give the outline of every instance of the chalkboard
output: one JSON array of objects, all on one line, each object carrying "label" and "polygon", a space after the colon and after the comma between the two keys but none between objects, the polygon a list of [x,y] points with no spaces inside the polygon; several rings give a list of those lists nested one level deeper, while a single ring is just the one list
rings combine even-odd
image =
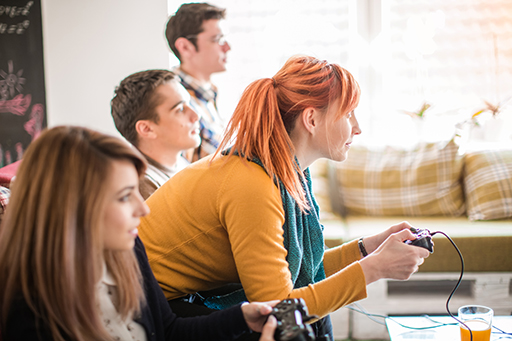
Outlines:
[{"label": "chalkboard", "polygon": [[0,167],[21,159],[23,154],[30,142],[37,138],[47,123],[46,118],[46,109],[43,52],[41,6],[40,0],[0,0]]}]

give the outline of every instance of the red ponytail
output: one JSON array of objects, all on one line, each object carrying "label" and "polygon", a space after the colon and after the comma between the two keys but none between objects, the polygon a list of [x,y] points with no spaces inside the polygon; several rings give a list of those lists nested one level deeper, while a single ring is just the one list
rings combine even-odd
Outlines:
[{"label": "red ponytail", "polygon": [[235,140],[229,156],[236,151],[248,158],[258,157],[270,177],[277,177],[303,210],[308,206],[297,172],[301,170],[294,161],[294,148],[289,134],[293,129],[297,117],[309,106],[323,111],[332,103],[339,99],[340,103],[339,111],[341,115],[353,110],[358,104],[360,91],[357,83],[349,72],[335,64],[331,64],[306,56],[291,57],[274,77],[257,80],[249,85],[244,92],[228,125],[225,136],[217,150],[216,154],[226,148],[235,137]]}]

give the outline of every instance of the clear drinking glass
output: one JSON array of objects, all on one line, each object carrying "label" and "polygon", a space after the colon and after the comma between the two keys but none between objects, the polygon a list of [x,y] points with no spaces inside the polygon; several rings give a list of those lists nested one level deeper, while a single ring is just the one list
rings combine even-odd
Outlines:
[{"label": "clear drinking glass", "polygon": [[[490,341],[493,312],[491,308],[479,305],[467,305],[459,308],[458,311],[458,319],[466,325],[472,331],[473,341]],[[460,325],[461,337],[461,341],[470,341],[470,331],[462,324]]]}]

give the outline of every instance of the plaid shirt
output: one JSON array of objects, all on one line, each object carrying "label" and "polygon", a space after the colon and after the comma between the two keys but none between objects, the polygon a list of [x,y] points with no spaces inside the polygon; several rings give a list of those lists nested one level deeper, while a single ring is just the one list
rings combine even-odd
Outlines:
[{"label": "plaid shirt", "polygon": [[210,87],[200,85],[196,79],[184,72],[178,66],[171,69],[175,74],[179,76],[181,84],[185,87],[191,96],[191,106],[201,117],[200,121],[201,137],[201,143],[199,147],[192,151],[188,151],[184,153],[187,159],[192,162],[215,152],[220,143],[225,125],[218,113],[216,101],[217,95],[217,89],[214,85],[210,83]]},{"label": "plaid shirt", "polygon": [[4,212],[9,200],[10,196],[10,191],[9,189],[2,186],[0,186],[0,222],[1,220],[1,214],[2,216]]}]

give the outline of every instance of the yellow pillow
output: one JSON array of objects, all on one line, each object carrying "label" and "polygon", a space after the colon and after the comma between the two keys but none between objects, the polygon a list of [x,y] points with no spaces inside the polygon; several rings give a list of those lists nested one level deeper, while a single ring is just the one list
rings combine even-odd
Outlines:
[{"label": "yellow pillow", "polygon": [[512,218],[512,150],[506,150],[502,151],[487,151],[468,153],[465,158],[464,179],[464,187],[466,194],[468,217],[471,220],[486,220]]},{"label": "yellow pillow", "polygon": [[463,214],[465,210],[463,191],[461,182],[463,159],[458,154],[458,146],[452,142],[422,144],[413,150],[401,150],[390,148],[380,151],[371,150],[364,148],[352,148],[347,160],[337,165],[338,196],[348,214],[378,216],[458,216]]}]

